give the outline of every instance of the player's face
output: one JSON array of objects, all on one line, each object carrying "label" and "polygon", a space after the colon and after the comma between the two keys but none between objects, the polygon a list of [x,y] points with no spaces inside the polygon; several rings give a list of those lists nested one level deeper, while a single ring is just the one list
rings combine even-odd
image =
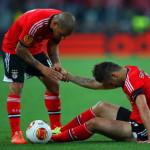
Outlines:
[{"label": "player's face", "polygon": [[123,86],[122,85],[121,78],[120,79],[121,76],[119,72],[112,72],[110,79],[109,79],[105,82],[109,82],[107,83],[111,85],[110,86],[114,88],[119,87]]},{"label": "player's face", "polygon": [[53,32],[53,34],[54,38],[58,40],[62,40],[66,38],[67,35],[68,37],[68,34],[63,31],[56,23],[52,28]]},{"label": "player's face", "polygon": [[113,86],[114,87],[118,87],[122,86],[120,81],[118,77],[112,77],[111,83]]},{"label": "player's face", "polygon": [[108,86],[114,88],[122,86],[121,85],[121,83],[118,77],[112,77],[111,79],[107,80],[104,84]]}]

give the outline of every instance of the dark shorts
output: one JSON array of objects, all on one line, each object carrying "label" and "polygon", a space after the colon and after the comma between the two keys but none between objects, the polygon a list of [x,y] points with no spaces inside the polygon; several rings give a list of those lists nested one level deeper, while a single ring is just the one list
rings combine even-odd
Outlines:
[{"label": "dark shorts", "polygon": [[133,137],[138,141],[144,141],[148,139],[147,132],[147,131],[144,126],[143,124],[140,124],[135,121],[131,120],[130,121],[130,117],[131,111],[125,108],[121,107],[120,107],[118,111],[117,117],[116,120],[119,120],[129,122],[131,125]]},{"label": "dark shorts", "polygon": [[148,135],[147,128],[146,130],[143,124],[140,124],[132,120],[129,121],[129,122],[131,125],[132,129],[132,133],[134,137],[137,141],[144,141],[148,139]]},{"label": "dark shorts", "polygon": [[[32,76],[42,76],[42,73],[38,70],[30,65],[29,65],[26,63],[20,58],[16,55],[12,55],[7,53],[3,53],[4,71],[5,69],[4,81],[9,82],[18,82],[22,83],[25,81],[23,80]],[[41,54],[34,55],[34,58],[41,62],[44,65],[50,67],[52,67],[52,64],[50,60],[44,53],[39,53]]]}]

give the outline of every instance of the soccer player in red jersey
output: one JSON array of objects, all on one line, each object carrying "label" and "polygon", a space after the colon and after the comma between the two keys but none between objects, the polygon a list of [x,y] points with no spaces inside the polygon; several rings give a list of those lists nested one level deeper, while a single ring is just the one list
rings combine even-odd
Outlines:
[{"label": "soccer player in red jersey", "polygon": [[[24,79],[31,76],[36,76],[42,81],[46,88],[45,95],[45,105],[47,109],[49,116],[52,129],[58,126],[61,126],[60,117],[60,113],[61,109],[59,93],[59,85],[58,81],[63,78],[61,72],[62,70],[59,58],[59,48],[58,48],[60,41],[64,39],[71,34],[74,28],[75,23],[75,19],[73,15],[67,12],[63,12],[59,10],[51,9],[35,9],[25,13],[18,18],[12,25],[4,36],[2,45],[4,66],[5,72],[4,81],[9,82],[9,91],[7,101],[7,110],[11,129],[12,135],[11,142],[17,144],[22,144],[26,143],[20,128],[20,109],[21,111],[20,103],[20,99],[21,93],[24,83]],[[47,47],[47,52],[45,52],[45,47]]]},{"label": "soccer player in red jersey", "polygon": [[104,62],[99,64],[95,65],[93,72],[94,79],[84,78],[86,77],[75,76],[69,73],[65,73],[66,80],[70,81],[84,87],[92,89],[111,89],[121,87],[128,98],[130,102],[132,110],[130,112],[128,109],[118,106],[102,102],[99,103],[94,106],[81,114],[75,118],[61,129],[61,133],[57,135],[53,135],[53,141],[65,141],[82,140],[86,139],[90,137],[95,133],[99,133],[109,137],[116,140],[135,141],[150,143],[150,77],[142,70],[135,66],[128,66],[122,67],[114,63],[110,62]]}]

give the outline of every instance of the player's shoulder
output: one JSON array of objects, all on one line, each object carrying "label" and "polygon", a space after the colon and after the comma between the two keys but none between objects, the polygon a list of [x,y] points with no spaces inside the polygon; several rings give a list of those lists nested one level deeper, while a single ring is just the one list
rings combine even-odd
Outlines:
[{"label": "player's shoulder", "polygon": [[24,22],[26,24],[28,24],[28,26],[31,26],[37,23],[38,24],[41,20],[44,24],[45,20],[47,22],[53,15],[61,13],[61,11],[56,9],[32,9],[34,10],[30,10],[21,15],[17,20],[18,20],[19,23],[20,21],[20,25],[24,26]]},{"label": "player's shoulder", "polygon": [[129,65],[124,66],[130,70],[139,70],[141,69],[137,66]]},{"label": "player's shoulder", "polygon": [[34,9],[30,10],[24,13],[24,15],[40,15],[40,16],[44,14],[48,14],[49,15],[54,14],[58,14],[62,12],[61,10],[55,9]]},{"label": "player's shoulder", "polygon": [[141,87],[142,84],[143,86],[144,81],[143,83],[144,75],[142,78],[141,74],[141,70],[136,66],[126,66],[126,67],[128,70],[126,76],[124,87],[124,89],[128,89],[127,90],[130,94],[136,90],[137,88]]},{"label": "player's shoulder", "polygon": [[128,65],[129,66],[125,66],[128,70],[128,75],[132,74],[133,75],[139,74],[141,71],[141,70],[138,66],[134,66]]},{"label": "player's shoulder", "polygon": [[144,71],[142,70],[137,66],[126,66],[128,70],[127,75],[127,76],[130,81],[137,81],[137,79],[143,79],[141,77],[142,73],[144,78]]},{"label": "player's shoulder", "polygon": [[136,66],[135,66],[128,65],[124,67],[127,68],[126,80],[132,80],[136,75],[137,77],[137,75],[139,71],[138,72],[138,67]]}]

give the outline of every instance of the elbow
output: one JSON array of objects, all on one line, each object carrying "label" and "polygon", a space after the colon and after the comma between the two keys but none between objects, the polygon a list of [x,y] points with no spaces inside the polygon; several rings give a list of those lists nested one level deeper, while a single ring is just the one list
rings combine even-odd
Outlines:
[{"label": "elbow", "polygon": [[16,48],[16,55],[20,56],[18,55],[20,55],[20,50],[19,52],[18,48]]},{"label": "elbow", "polygon": [[20,55],[21,47],[20,43],[18,43],[15,51],[16,51],[16,55],[20,56],[18,55]]},{"label": "elbow", "polygon": [[25,46],[24,48],[20,43],[18,43],[16,49],[16,55],[20,57],[22,57],[22,56],[26,49],[25,50]]},{"label": "elbow", "polygon": [[22,54],[20,49],[16,49],[16,55],[21,58]]}]

